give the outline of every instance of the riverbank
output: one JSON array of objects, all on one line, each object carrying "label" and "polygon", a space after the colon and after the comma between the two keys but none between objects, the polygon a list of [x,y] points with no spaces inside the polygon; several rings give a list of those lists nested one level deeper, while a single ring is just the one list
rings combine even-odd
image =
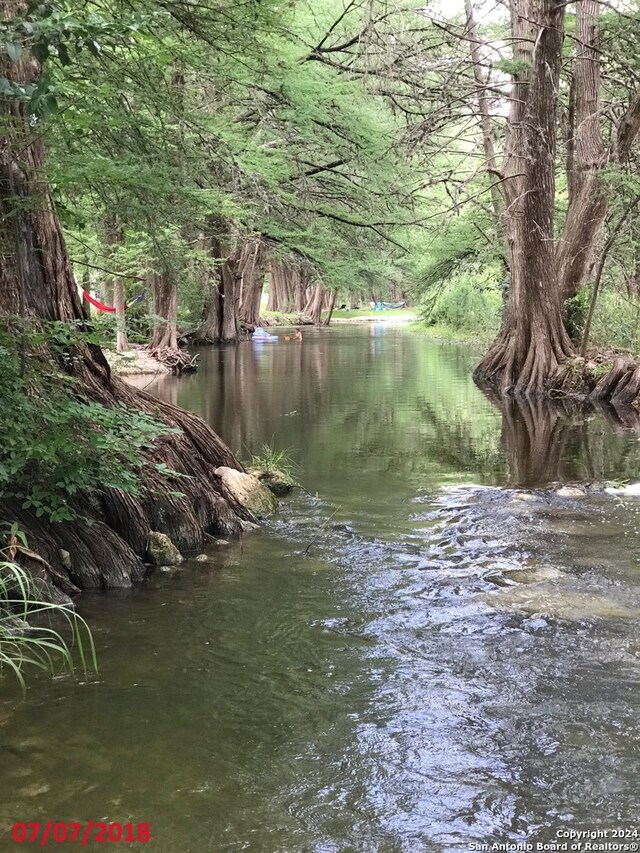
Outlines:
[{"label": "riverbank", "polygon": [[437,325],[431,325],[422,320],[418,320],[414,323],[412,323],[410,331],[421,334],[432,339],[446,343],[460,343],[488,347],[495,337],[493,330],[489,330],[485,335],[477,330],[461,329],[455,329],[449,326]]},{"label": "riverbank", "polygon": [[413,310],[389,310],[380,312],[376,311],[366,312],[334,312],[330,323],[337,325],[348,324],[376,323],[403,324],[410,324],[416,322],[418,316]]},{"label": "riverbank", "polygon": [[104,349],[104,353],[113,373],[120,376],[142,375],[155,376],[171,374],[170,368],[156,360],[151,354],[147,346],[140,345],[131,345],[130,351],[122,353]]},{"label": "riverbank", "polygon": [[[351,324],[377,322],[410,323],[417,321],[419,315],[412,309],[403,309],[379,311],[368,309],[353,309],[335,310],[331,317],[331,324]],[[303,325],[315,325],[308,316],[298,313],[291,313],[263,311],[260,320],[262,326],[269,327],[283,327]],[[320,320],[324,323],[328,316],[328,312],[324,311]]]}]

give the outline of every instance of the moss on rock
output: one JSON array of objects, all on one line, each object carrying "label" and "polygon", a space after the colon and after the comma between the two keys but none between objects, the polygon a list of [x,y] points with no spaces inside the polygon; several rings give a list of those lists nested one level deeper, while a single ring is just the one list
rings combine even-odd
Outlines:
[{"label": "moss on rock", "polygon": [[266,516],[274,512],[277,508],[277,500],[270,490],[254,475],[223,466],[216,469],[214,473],[220,478],[224,492],[226,492],[231,496],[242,506],[258,518]]}]

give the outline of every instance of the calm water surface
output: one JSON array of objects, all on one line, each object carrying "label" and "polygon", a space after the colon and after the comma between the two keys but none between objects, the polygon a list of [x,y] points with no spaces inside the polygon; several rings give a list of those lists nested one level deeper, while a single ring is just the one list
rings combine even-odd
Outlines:
[{"label": "calm water surface", "polygon": [[264,529],[239,541],[209,546],[207,563],[188,562],[174,572],[157,572],[135,590],[83,595],[78,606],[93,628],[99,652],[100,674],[87,680],[35,678],[25,702],[6,686],[0,705],[0,850],[26,849],[10,841],[6,831],[15,820],[149,821],[156,851],[293,853],[463,851],[473,842],[552,841],[559,830],[640,826],[640,571],[640,500],[593,493],[582,498],[558,496],[549,482],[600,482],[612,478],[640,479],[639,437],[613,415],[584,417],[532,408],[497,411],[470,382],[476,354],[465,346],[437,344],[402,329],[374,325],[305,332],[304,342],[206,350],[197,376],[159,381],[149,390],[203,415],[244,459],[265,442],[290,451],[307,492],[296,491]]}]

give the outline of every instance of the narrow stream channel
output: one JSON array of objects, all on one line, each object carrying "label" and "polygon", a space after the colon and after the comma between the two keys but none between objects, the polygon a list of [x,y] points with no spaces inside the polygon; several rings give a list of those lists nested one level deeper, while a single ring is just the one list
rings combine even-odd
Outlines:
[{"label": "narrow stream channel", "polygon": [[15,820],[149,821],[155,850],[165,853],[343,853],[410,853],[469,850],[472,842],[550,842],[563,830],[640,828],[640,497],[623,499],[598,490],[562,497],[542,479],[597,484],[613,479],[640,479],[639,435],[596,416],[562,418],[527,441],[514,440],[514,427],[471,383],[475,352],[467,346],[435,343],[401,328],[370,325],[305,332],[303,344],[244,345],[203,351],[201,371],[192,377],[158,381],[149,390],[203,415],[243,459],[265,442],[290,451],[305,489],[287,499],[265,528],[238,541],[208,547],[209,561],[155,574],[134,590],[84,594],[78,606],[94,631],[101,671],[87,680],[35,678],[25,700],[6,693],[0,707],[0,850],[23,849],[4,834]]}]

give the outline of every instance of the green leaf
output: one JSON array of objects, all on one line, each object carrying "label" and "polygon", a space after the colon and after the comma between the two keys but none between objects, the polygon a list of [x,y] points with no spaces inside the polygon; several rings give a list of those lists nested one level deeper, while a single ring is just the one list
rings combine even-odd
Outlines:
[{"label": "green leaf", "polygon": [[100,55],[101,49],[99,43],[92,39],[87,39],[85,43],[86,43],[87,48],[91,54],[97,57]]},{"label": "green leaf", "polygon": [[57,50],[58,56],[63,67],[69,66],[71,63],[71,59],[66,46],[64,43],[59,43],[57,46]]},{"label": "green leaf", "polygon": [[22,48],[19,43],[11,42],[7,42],[4,46],[6,52],[12,62],[18,62],[21,56],[22,52]]},{"label": "green leaf", "polygon": [[41,37],[41,39],[33,44],[30,51],[40,64],[44,64],[49,57],[49,43],[45,37]]}]

